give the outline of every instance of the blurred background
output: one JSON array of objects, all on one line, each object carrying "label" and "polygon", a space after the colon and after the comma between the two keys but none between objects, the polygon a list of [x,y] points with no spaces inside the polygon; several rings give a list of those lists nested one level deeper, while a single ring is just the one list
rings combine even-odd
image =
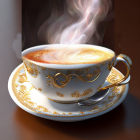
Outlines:
[{"label": "blurred background", "polygon": [[[22,50],[26,49],[30,47],[43,44],[38,38],[38,32],[40,27],[51,15],[54,9],[56,6],[59,14],[64,13],[64,6],[66,9],[66,4],[65,6],[66,0],[41,0],[41,3],[40,0],[33,0],[27,1],[29,0],[25,0],[23,1],[22,2],[22,41],[23,45],[22,46]],[[105,33],[102,43],[98,43],[98,45],[101,45],[110,48],[114,50],[114,18],[113,14],[111,20],[101,22],[98,28],[102,30],[101,36]],[[110,12],[108,14],[113,13],[115,13],[111,11],[114,11],[114,0],[112,0],[112,7]],[[92,44],[96,44],[95,42],[93,43],[89,43]],[[47,40],[46,42],[48,44],[49,44]],[[87,7],[88,5],[87,3],[87,5],[85,4]],[[74,12],[73,10],[72,12]],[[63,22],[62,24],[64,24]],[[65,22],[65,19],[64,20]]]}]

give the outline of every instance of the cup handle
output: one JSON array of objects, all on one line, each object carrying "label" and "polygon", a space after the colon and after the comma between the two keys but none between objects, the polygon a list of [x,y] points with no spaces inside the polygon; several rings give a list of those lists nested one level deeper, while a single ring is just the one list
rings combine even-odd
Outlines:
[{"label": "cup handle", "polygon": [[[127,72],[125,76],[126,77],[124,77],[121,79],[117,81],[116,82],[109,85],[100,89],[99,91],[105,90],[106,89],[111,88],[115,86],[118,86],[128,83],[130,79],[130,66],[132,65],[132,61],[131,60],[127,55],[121,54],[117,56],[114,63],[113,62],[114,66],[116,65],[118,61],[122,61],[126,66],[127,68]],[[113,66],[112,64],[111,69]]]}]

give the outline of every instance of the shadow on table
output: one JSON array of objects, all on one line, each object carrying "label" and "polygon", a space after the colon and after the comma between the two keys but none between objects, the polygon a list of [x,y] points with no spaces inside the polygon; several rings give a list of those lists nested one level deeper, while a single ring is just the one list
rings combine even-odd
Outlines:
[{"label": "shadow on table", "polygon": [[[140,117],[140,113],[138,113],[137,118],[134,117],[136,113],[135,114],[136,109],[138,111],[140,110],[134,106],[136,103],[137,107],[140,107],[140,102],[133,95],[129,94],[128,95],[124,102],[118,106],[118,107],[111,111],[101,116],[87,120],[78,122],[67,122],[69,123],[63,122],[58,122],[45,119],[34,116],[24,111],[18,107],[17,108],[14,115],[14,121],[17,127],[18,127],[18,131],[22,131],[22,135],[25,130],[25,133],[31,134],[35,137],[40,137],[40,138],[44,137],[58,139],[59,136],[61,139],[66,138],[70,138],[68,137],[79,139],[84,139],[103,138],[107,138],[112,135],[117,135],[117,133],[124,130],[127,124],[128,125],[133,119],[137,119]],[[135,108],[135,110],[130,109],[127,107],[131,106],[131,108],[135,107]],[[140,123],[140,121],[137,121],[137,124]],[[132,114],[131,117],[127,115]]]}]

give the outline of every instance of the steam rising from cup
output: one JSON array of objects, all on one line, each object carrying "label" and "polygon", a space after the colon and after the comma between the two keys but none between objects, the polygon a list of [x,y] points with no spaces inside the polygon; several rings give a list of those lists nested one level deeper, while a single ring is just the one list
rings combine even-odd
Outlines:
[{"label": "steam rising from cup", "polygon": [[85,44],[91,42],[93,43],[91,44],[98,44],[102,41],[102,37],[100,33],[98,31],[98,27],[101,21],[107,20],[113,18],[113,14],[111,13],[112,9],[112,1],[110,0],[67,0],[65,4],[64,13],[61,15],[59,15],[59,11],[58,13],[56,6],[54,9],[50,18],[43,23],[40,27],[38,33],[38,37],[41,42],[41,43],[58,44]]}]

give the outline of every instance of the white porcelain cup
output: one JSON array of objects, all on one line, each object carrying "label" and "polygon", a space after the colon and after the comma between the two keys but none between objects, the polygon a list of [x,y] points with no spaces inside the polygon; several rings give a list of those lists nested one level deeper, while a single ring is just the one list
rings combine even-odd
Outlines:
[{"label": "white porcelain cup", "polygon": [[[72,103],[81,101],[86,99],[94,95],[97,91],[102,90],[123,84],[123,81],[127,80],[128,76],[129,77],[131,61],[129,57],[125,55],[121,54],[116,57],[114,52],[108,48],[92,45],[80,44],[82,45],[67,45],[53,44],[51,45],[45,45],[37,46],[27,49],[22,52],[23,60],[25,68],[26,74],[31,83],[35,89],[36,89],[42,94],[49,98],[51,100],[60,103]],[[68,64],[70,65],[64,64],[50,64],[37,62],[24,58],[24,57],[27,53],[43,49],[46,49],[52,47],[69,47],[73,48],[78,47],[90,47],[107,52],[113,54],[113,56],[111,59],[103,61],[99,63],[95,64]],[[107,78],[112,68],[118,61],[122,61],[126,66],[127,68],[127,72],[126,76],[122,79],[105,87],[101,88]]]}]

